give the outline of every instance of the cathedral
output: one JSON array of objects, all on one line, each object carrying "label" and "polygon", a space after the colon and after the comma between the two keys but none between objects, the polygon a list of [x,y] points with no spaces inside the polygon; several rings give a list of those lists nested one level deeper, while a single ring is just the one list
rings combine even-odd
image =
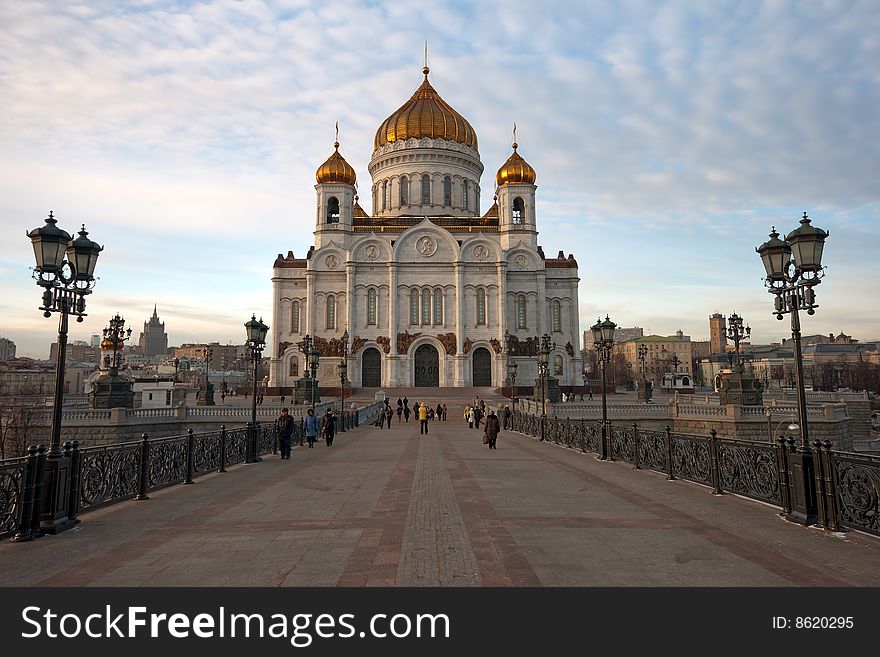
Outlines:
[{"label": "cathedral", "polygon": [[349,335],[347,369],[349,382],[356,388],[425,386],[456,387],[507,385],[507,359],[517,364],[516,388],[531,388],[538,376],[537,358],[541,334],[550,334],[553,345],[547,368],[563,389],[582,384],[582,361],[579,349],[578,270],[573,254],[547,258],[537,240],[536,172],[519,153],[514,132],[513,152],[497,171],[495,202],[483,215],[480,209],[482,165],[475,128],[439,96],[428,80],[429,68],[424,66],[424,79],[411,98],[379,125],[368,169],[372,178],[370,214],[360,205],[355,171],[340,153],[338,139],[328,159],[317,169],[314,243],[305,258],[279,254],[273,268],[273,315],[270,330],[270,389],[288,391],[304,373],[305,360],[299,346],[306,335],[312,336],[321,355],[317,379],[322,386],[338,386],[343,332]]}]

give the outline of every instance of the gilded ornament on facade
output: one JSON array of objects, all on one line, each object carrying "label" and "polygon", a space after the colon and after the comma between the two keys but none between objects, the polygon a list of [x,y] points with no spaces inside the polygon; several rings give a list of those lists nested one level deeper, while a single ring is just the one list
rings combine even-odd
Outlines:
[{"label": "gilded ornament on facade", "polygon": [[474,343],[474,341],[470,338],[466,338],[463,344],[463,354],[468,354],[472,347]]},{"label": "gilded ornament on facade", "polygon": [[378,336],[375,341],[381,346],[384,353],[386,354],[390,354],[390,338],[386,336]]},{"label": "gilded ornament on facade", "polygon": [[570,341],[565,345],[565,349],[569,356],[574,357],[574,348],[571,342]]},{"label": "gilded ornament on facade", "polygon": [[490,344],[497,355],[502,353],[502,347],[499,340],[496,338],[490,338]]},{"label": "gilded ornament on facade", "polygon": [[355,336],[352,341],[351,346],[350,353],[355,354],[359,352],[366,342],[365,339],[358,336]]},{"label": "gilded ornament on facade", "polygon": [[516,336],[510,335],[510,356],[537,356],[539,349],[539,340],[537,336],[528,338],[524,341],[520,341]]}]

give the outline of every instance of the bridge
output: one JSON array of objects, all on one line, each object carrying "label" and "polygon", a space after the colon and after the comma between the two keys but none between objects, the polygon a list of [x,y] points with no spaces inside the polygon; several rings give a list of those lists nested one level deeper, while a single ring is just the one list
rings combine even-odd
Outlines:
[{"label": "bridge", "polygon": [[[880,539],[846,519],[866,510],[876,518],[878,464],[863,455],[838,501],[861,508],[839,508],[833,525],[806,527],[782,518],[785,478],[776,481],[781,501],[731,491],[730,476],[717,471],[704,482],[680,470],[681,460],[666,460],[674,478],[655,462],[624,460],[630,427],[612,429],[610,461],[597,460],[595,428],[583,421],[568,425],[549,419],[544,442],[537,439],[536,417],[516,417],[517,431],[503,430],[496,451],[482,445],[482,431],[469,429],[461,414],[469,393],[419,389],[388,393],[449,406],[448,421],[433,420],[425,437],[414,419],[384,429],[367,423],[338,435],[332,446],[295,447],[292,461],[280,460],[264,436],[262,461],[246,464],[230,436],[225,466],[177,454],[177,479],[194,483],[154,487],[138,501],[131,487],[115,502],[84,507],[74,528],[24,543],[0,543],[0,584],[7,586],[442,586],[718,586],[880,586]],[[661,432],[635,434],[635,454],[668,447]],[[695,437],[711,447],[714,438]]]}]

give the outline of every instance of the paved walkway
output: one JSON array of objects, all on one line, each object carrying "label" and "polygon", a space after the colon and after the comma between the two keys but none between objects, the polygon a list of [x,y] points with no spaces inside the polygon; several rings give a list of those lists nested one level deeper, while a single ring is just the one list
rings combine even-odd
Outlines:
[{"label": "paved walkway", "polygon": [[154,492],[149,501],[122,503],[84,515],[76,529],[27,544],[0,544],[0,585],[73,586],[880,586],[880,540],[855,532],[832,534],[780,520],[773,508],[732,495],[712,496],[708,489],[617,463],[600,463],[596,458],[505,431],[495,452],[481,445],[481,433],[462,425],[460,401],[455,403],[446,422],[432,421],[428,437],[420,437],[417,422],[394,423],[391,429],[368,427],[338,435],[333,447],[295,448],[291,462],[269,456],[260,464],[242,465],[197,479],[195,484]]}]

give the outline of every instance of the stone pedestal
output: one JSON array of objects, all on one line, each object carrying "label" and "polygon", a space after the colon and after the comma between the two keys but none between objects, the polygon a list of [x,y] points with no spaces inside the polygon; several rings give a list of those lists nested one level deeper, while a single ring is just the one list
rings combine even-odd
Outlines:
[{"label": "stone pedestal", "polygon": [[533,398],[539,403],[545,398],[548,403],[557,403],[561,402],[561,389],[558,383],[558,379],[554,377],[547,377],[546,384],[546,389],[544,392],[544,397],[542,397],[541,383],[540,379],[536,379],[533,391]]},{"label": "stone pedestal", "polygon": [[197,403],[198,406],[211,406],[215,405],[214,396],[214,385],[209,381],[199,386],[199,397]]},{"label": "stone pedestal", "polygon": [[719,391],[719,401],[721,405],[732,404],[755,406],[763,406],[763,386],[761,382],[740,370],[735,370],[726,375],[721,373],[721,385]]},{"label": "stone pedestal", "polygon": [[638,401],[645,403],[652,401],[653,385],[647,380],[643,380],[638,383]]},{"label": "stone pedestal", "polygon": [[320,402],[320,395],[317,383],[314,379],[302,377],[294,382],[294,401],[298,404],[307,404],[311,405],[314,400],[315,405]]},{"label": "stone pedestal", "polygon": [[127,378],[121,376],[116,372],[112,370],[100,376],[95,382],[93,389],[89,394],[89,407],[94,409],[129,408],[133,408],[134,393],[132,389],[132,382]]}]

